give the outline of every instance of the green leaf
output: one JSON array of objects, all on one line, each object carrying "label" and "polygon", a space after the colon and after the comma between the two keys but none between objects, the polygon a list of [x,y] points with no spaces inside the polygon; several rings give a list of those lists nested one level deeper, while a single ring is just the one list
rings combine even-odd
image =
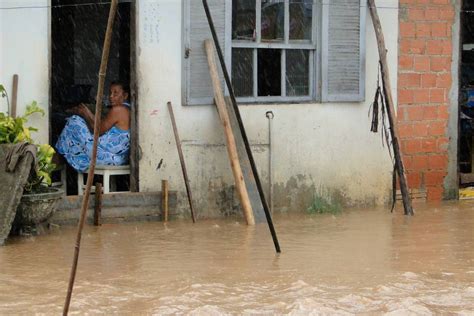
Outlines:
[{"label": "green leaf", "polygon": [[23,117],[25,118],[31,115],[32,114],[37,113],[41,113],[43,117],[45,115],[45,111],[41,108],[38,105],[36,101],[32,101],[32,103],[26,107],[26,111]]},{"label": "green leaf", "polygon": [[0,95],[3,97],[7,96],[6,95],[6,90],[3,85],[0,84]]}]

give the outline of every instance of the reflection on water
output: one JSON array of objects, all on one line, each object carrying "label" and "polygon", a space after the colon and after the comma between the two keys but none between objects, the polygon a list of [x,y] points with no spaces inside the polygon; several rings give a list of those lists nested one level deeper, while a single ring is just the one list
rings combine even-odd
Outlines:
[{"label": "reflection on water", "polygon": [[[126,313],[211,315],[216,314],[279,314],[306,315],[312,313],[340,314],[369,313],[408,314],[453,313],[470,314],[474,309],[474,205],[451,203],[433,207],[418,207],[414,218],[403,217],[400,210],[393,214],[384,209],[351,210],[337,216],[327,215],[310,216],[296,214],[275,216],[275,223],[283,253],[276,256],[267,226],[248,227],[240,220],[208,220],[192,224],[187,222],[108,224],[99,228],[85,227],[78,271],[70,313]],[[0,249],[0,314],[27,313],[60,313],[64,302],[74,245],[75,227],[65,227],[48,235],[32,238],[14,239]]]}]

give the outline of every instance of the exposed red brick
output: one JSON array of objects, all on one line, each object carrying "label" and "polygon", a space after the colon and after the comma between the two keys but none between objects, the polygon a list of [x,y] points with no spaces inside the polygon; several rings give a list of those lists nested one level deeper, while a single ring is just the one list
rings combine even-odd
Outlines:
[{"label": "exposed red brick", "polygon": [[423,120],[433,120],[438,118],[438,106],[426,106],[425,108],[424,106],[423,116]]},{"label": "exposed red brick", "polygon": [[409,20],[414,21],[424,20],[425,18],[425,10],[420,8],[414,7],[416,8],[412,8],[408,9],[408,16]]},{"label": "exposed red brick", "polygon": [[432,56],[430,62],[430,70],[433,72],[438,72],[449,71],[451,66],[451,59],[452,58],[448,57]]},{"label": "exposed red brick", "polygon": [[431,186],[442,185],[443,183],[444,177],[446,176],[446,172],[444,171],[426,171],[424,174],[424,182],[426,186]]},{"label": "exposed red brick", "polygon": [[413,90],[402,89],[398,89],[398,102],[401,103],[407,104],[415,102],[414,101],[414,94]]},{"label": "exposed red brick", "polygon": [[416,137],[421,137],[428,136],[430,128],[431,128],[430,124],[422,121],[414,123],[413,128],[413,136]]},{"label": "exposed red brick", "polygon": [[416,56],[414,59],[414,70],[418,72],[425,72],[430,70],[430,57],[426,56]]},{"label": "exposed red brick", "polygon": [[442,200],[444,190],[442,186],[435,186],[431,187],[427,187],[427,200],[430,201],[438,201]]},{"label": "exposed red brick", "polygon": [[430,102],[435,103],[442,103],[446,102],[446,90],[444,89],[431,89],[430,92]]},{"label": "exposed red brick", "polygon": [[425,155],[416,155],[418,156],[413,156],[412,160],[413,166],[415,169],[416,170],[423,170],[428,168],[428,157]]},{"label": "exposed red brick", "polygon": [[425,20],[439,20],[440,14],[439,10],[435,7],[433,8],[427,8],[424,13],[424,16]]},{"label": "exposed red brick", "polygon": [[440,105],[438,111],[438,118],[444,120],[448,120],[449,118],[449,107],[446,105]]},{"label": "exposed red brick", "polygon": [[438,170],[444,170],[447,168],[448,162],[448,158],[447,154],[440,154],[438,155],[432,155],[428,156],[428,167],[429,169]]},{"label": "exposed red brick", "polygon": [[418,139],[409,139],[403,141],[404,147],[404,152],[407,154],[412,154],[419,153],[422,148],[421,145],[421,141]]},{"label": "exposed red brick", "polygon": [[428,124],[430,124],[429,131],[429,135],[434,136],[440,136],[445,135],[446,131],[446,121],[435,121]]},{"label": "exposed red brick", "polygon": [[446,137],[439,137],[436,142],[436,150],[439,152],[446,152],[448,148],[449,144],[449,139]]},{"label": "exposed red brick", "polygon": [[422,120],[423,118],[423,107],[421,106],[414,106],[406,109],[407,111],[409,121],[410,120],[415,121]]},{"label": "exposed red brick", "polygon": [[399,24],[399,28],[400,36],[407,38],[408,37],[414,37],[415,35],[415,23],[411,22],[400,22]]},{"label": "exposed red brick", "polygon": [[400,54],[406,54],[410,53],[411,45],[410,40],[406,39],[400,39],[399,44],[399,48]]},{"label": "exposed red brick", "polygon": [[437,77],[437,75],[435,74],[427,73],[421,75],[421,85],[423,88],[427,88],[436,87]]},{"label": "exposed red brick", "polygon": [[446,42],[443,46],[442,56],[443,55],[447,55],[451,56],[452,55],[453,45],[452,47],[452,42],[450,41],[446,41]]},{"label": "exposed red brick", "polygon": [[419,104],[428,103],[430,100],[430,90],[428,89],[417,89],[413,90],[414,103]]},{"label": "exposed red brick", "polygon": [[421,152],[426,153],[430,153],[437,152],[437,143],[436,139],[422,139],[424,140],[420,141],[421,145]]},{"label": "exposed red brick", "polygon": [[420,74],[412,73],[406,73],[404,74],[400,74],[399,77],[399,87],[403,88],[404,87],[419,87],[421,82],[421,76]]},{"label": "exposed red brick", "polygon": [[451,73],[446,73],[444,74],[439,74],[437,78],[437,81],[436,86],[439,88],[450,88],[451,86],[452,81],[451,80]]},{"label": "exposed red brick", "polygon": [[410,188],[419,188],[421,184],[421,174],[418,172],[410,172],[406,174],[407,178],[408,186]]},{"label": "exposed red brick", "polygon": [[436,22],[431,24],[431,35],[434,37],[444,37],[448,35],[448,26],[446,22]]},{"label": "exposed red brick", "polygon": [[408,53],[415,54],[424,54],[426,49],[426,40],[424,39],[411,39],[410,41],[409,39],[409,44]]},{"label": "exposed red brick", "polygon": [[399,57],[399,65],[400,69],[406,70],[410,70],[413,69],[414,58],[410,55],[404,55]]},{"label": "exposed red brick", "polygon": [[411,123],[406,123],[404,124],[399,124],[398,127],[399,137],[403,139],[403,138],[407,138],[412,136],[413,132],[413,124]]},{"label": "exposed red brick", "polygon": [[439,15],[439,20],[443,20],[452,22],[454,19],[454,15],[455,13],[453,8],[451,7],[447,7],[449,8],[445,8],[442,10],[440,10]]},{"label": "exposed red brick", "polygon": [[431,35],[431,27],[430,23],[422,22],[418,22],[415,24],[416,36],[417,38],[428,37]]}]

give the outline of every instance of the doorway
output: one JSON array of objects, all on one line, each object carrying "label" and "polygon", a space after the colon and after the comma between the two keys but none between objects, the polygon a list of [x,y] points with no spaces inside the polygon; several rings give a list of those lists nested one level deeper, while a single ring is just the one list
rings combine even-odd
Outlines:
[{"label": "doorway", "polygon": [[[76,105],[83,103],[89,106],[92,112],[94,112],[102,50],[110,7],[109,2],[93,2],[89,0],[51,0],[51,66],[50,81],[51,85],[50,124],[50,142],[54,146],[67,120],[70,115],[67,110]],[[103,96],[103,111],[106,116],[108,101],[109,89],[111,82],[118,81],[130,87],[135,87],[135,77],[133,73],[135,61],[134,52],[135,29],[133,16],[135,11],[134,4],[129,1],[120,1],[114,25],[111,45]],[[77,172],[66,163],[67,195],[73,195],[78,193],[77,182]],[[136,186],[137,177],[122,176],[117,179],[117,189],[127,191]],[[136,124],[133,124],[136,111],[135,91],[131,90],[129,94],[133,110],[131,112],[131,135],[135,134]],[[136,140],[132,138],[131,147],[136,146]],[[130,152],[135,152],[132,147]]]}]

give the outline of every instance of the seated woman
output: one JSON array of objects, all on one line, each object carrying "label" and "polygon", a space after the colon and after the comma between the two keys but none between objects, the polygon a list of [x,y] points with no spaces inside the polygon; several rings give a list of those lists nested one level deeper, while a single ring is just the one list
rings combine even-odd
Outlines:
[{"label": "seated woman", "polygon": [[[130,139],[130,105],[126,101],[128,98],[128,89],[124,84],[117,82],[112,82],[110,89],[110,94],[109,98],[111,107],[107,115],[101,122],[99,131],[100,135],[98,144],[96,165],[123,165],[128,164],[129,159]],[[71,111],[76,114],[67,119],[67,122],[59,137],[55,147],[58,153],[62,155],[73,168],[80,172],[84,172],[89,168],[92,152],[93,140],[94,115],[85,104],[80,104]]]}]

